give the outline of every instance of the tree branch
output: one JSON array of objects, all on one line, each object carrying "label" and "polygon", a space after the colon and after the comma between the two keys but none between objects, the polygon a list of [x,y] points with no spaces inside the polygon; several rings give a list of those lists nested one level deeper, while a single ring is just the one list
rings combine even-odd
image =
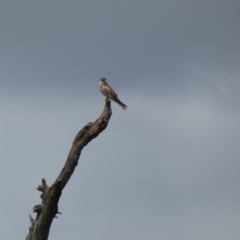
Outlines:
[{"label": "tree branch", "polygon": [[62,191],[66,185],[74,171],[78,163],[79,158],[82,150],[90,141],[98,136],[107,126],[112,114],[111,108],[110,101],[106,102],[106,103],[102,113],[98,119],[93,123],[90,122],[81,129],[75,138],[64,166],[62,170],[57,178],[53,184],[49,188],[44,178],[42,180],[42,184],[36,188],[43,193],[39,196],[42,198],[42,204],[33,206],[33,211],[37,213],[35,220],[29,215],[31,223],[31,227],[29,228],[29,232],[25,240],[47,240],[49,233],[52,221],[58,213],[58,203],[61,196]]}]

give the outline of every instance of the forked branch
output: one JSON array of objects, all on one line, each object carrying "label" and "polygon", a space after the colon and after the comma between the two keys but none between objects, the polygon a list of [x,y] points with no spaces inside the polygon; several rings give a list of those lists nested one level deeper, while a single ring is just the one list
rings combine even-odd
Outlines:
[{"label": "forked branch", "polygon": [[40,196],[42,200],[42,204],[33,206],[33,211],[37,213],[35,221],[30,214],[31,225],[26,240],[47,240],[49,233],[52,221],[58,213],[58,204],[62,191],[66,185],[74,171],[78,163],[79,158],[82,150],[90,141],[98,136],[107,126],[112,114],[111,108],[110,101],[106,102],[106,103],[102,113],[98,119],[94,123],[90,122],[81,129],[75,138],[64,166],[59,175],[53,184],[49,188],[44,178],[42,180],[42,184],[36,188],[43,193]]}]

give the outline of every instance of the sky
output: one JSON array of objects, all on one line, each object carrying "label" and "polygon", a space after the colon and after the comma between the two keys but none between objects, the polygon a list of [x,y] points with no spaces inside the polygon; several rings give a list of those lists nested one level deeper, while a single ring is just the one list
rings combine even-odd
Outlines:
[{"label": "sky", "polygon": [[240,127],[240,79],[240,2],[235,0],[226,1],[220,0],[148,0],[96,1],[59,0],[23,1],[10,0],[0,2],[0,104],[1,108],[0,129],[0,184],[1,198],[0,211],[1,237],[5,239],[25,239],[30,225],[28,214],[32,214],[32,207],[40,202],[40,193],[36,189],[44,177],[50,186],[62,169],[75,136],[84,125],[97,119],[104,108],[104,96],[98,91],[98,80],[105,76],[121,100],[128,106],[127,112],[112,102],[113,115],[106,130],[83,149],[78,166],[64,190],[59,203],[60,216],[53,221],[49,239],[69,239],[160,240],[203,240],[239,240],[240,204],[239,186],[240,182]]}]

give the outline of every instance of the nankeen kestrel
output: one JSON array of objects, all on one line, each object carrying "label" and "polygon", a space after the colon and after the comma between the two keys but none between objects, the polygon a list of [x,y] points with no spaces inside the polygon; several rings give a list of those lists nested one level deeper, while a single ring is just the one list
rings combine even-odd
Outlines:
[{"label": "nankeen kestrel", "polygon": [[104,100],[108,101],[109,99],[117,103],[125,110],[127,109],[127,106],[119,100],[119,99],[115,91],[107,84],[106,79],[107,78],[101,78],[99,82],[99,88],[101,92],[105,97],[106,95],[106,99]]}]

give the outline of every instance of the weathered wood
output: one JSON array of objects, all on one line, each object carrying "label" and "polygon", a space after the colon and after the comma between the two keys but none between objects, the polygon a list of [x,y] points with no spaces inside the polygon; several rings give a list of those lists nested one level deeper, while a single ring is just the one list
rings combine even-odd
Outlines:
[{"label": "weathered wood", "polygon": [[29,232],[25,240],[47,240],[48,238],[51,225],[52,221],[58,213],[58,203],[61,196],[62,191],[66,185],[74,171],[78,163],[79,158],[82,150],[90,141],[98,136],[107,126],[112,114],[111,108],[110,101],[106,102],[106,103],[102,113],[98,119],[93,123],[90,122],[81,129],[75,138],[64,166],[59,175],[53,184],[49,188],[44,178],[42,180],[42,184],[37,187],[37,190],[41,191],[42,204],[33,206],[33,211],[37,213],[35,220],[29,215],[31,223],[31,227],[29,228]]}]

